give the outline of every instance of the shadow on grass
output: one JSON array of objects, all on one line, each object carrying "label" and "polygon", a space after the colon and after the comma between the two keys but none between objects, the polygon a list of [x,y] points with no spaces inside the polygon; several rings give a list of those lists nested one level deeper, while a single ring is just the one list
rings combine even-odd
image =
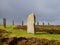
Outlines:
[{"label": "shadow on grass", "polygon": [[35,35],[41,35],[48,34],[50,33],[42,32],[36,32]]},{"label": "shadow on grass", "polygon": [[60,34],[54,34],[56,33],[52,34],[45,32],[36,32],[35,35],[48,35],[52,36],[53,34],[53,36],[60,35]]}]

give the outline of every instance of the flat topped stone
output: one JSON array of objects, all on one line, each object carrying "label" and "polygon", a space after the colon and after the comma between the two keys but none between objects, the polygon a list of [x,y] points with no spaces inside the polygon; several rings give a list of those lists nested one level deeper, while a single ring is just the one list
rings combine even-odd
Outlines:
[{"label": "flat topped stone", "polygon": [[36,14],[32,13],[28,15],[27,20],[27,33],[33,33],[34,35],[35,31],[35,15]]}]

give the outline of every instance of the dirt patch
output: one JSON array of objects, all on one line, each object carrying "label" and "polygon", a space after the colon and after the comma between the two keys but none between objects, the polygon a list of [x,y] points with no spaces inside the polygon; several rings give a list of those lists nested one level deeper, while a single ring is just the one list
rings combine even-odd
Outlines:
[{"label": "dirt patch", "polygon": [[20,26],[22,25],[16,25],[12,27],[14,28],[12,29],[20,29],[27,30],[27,26],[26,25]]},{"label": "dirt patch", "polygon": [[42,39],[38,39],[33,37],[31,38],[19,37],[20,38],[14,37],[12,38],[5,38],[1,39],[2,45],[60,45],[60,41],[56,40],[52,40]]},{"label": "dirt patch", "polygon": [[8,31],[1,29],[0,28],[0,33],[8,33]]}]

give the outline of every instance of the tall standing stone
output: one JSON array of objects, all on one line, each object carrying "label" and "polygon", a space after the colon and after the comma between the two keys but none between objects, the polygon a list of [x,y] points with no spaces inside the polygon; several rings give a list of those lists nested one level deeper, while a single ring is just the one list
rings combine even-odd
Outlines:
[{"label": "tall standing stone", "polygon": [[3,18],[3,25],[6,29],[6,18]]},{"label": "tall standing stone", "polygon": [[36,14],[32,13],[28,15],[27,22],[27,33],[33,33],[34,35],[35,31],[35,15]]}]

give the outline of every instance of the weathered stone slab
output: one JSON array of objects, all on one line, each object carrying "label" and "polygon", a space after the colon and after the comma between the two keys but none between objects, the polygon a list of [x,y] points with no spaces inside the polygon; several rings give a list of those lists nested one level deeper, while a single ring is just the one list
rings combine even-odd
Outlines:
[{"label": "weathered stone slab", "polygon": [[34,35],[35,31],[35,15],[36,14],[32,13],[28,15],[27,22],[27,33],[33,33]]}]

